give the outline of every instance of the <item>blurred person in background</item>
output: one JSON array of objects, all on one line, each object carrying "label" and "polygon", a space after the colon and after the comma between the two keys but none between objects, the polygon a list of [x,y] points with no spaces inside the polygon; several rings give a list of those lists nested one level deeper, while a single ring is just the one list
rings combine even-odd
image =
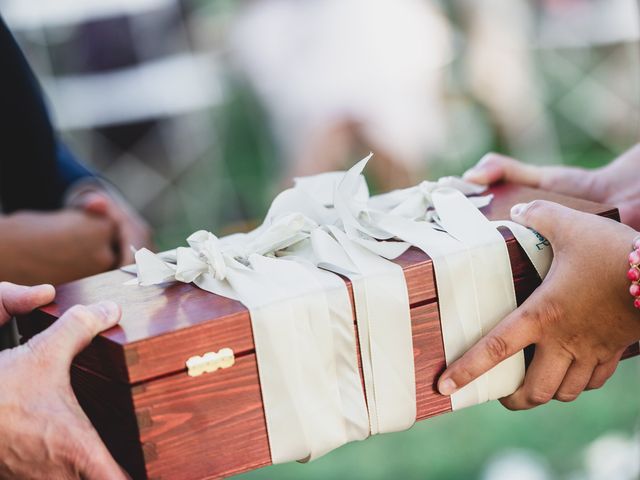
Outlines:
[{"label": "blurred person in background", "polygon": [[546,158],[562,159],[563,145],[567,140],[563,127],[566,122],[576,129],[569,138],[573,147],[582,134],[613,151],[619,151],[635,139],[636,132],[628,126],[630,118],[637,121],[637,83],[631,75],[636,75],[634,66],[638,57],[638,6],[636,0],[544,0],[539,2],[494,0],[474,2],[452,0],[451,4],[454,13],[461,18],[461,27],[466,37],[465,73],[469,91],[486,110],[491,119],[499,145],[514,156],[531,163]]},{"label": "blurred person in background", "polygon": [[0,217],[0,279],[27,284],[63,282],[101,272],[132,261],[131,245],[138,248],[150,244],[150,231],[145,223],[116,192],[94,173],[79,163],[62,143],[53,129],[38,84],[20,50],[4,22],[0,18],[0,69],[3,73],[0,94],[1,151],[0,156],[0,201],[5,214]]},{"label": "blurred person in background", "polygon": [[[51,104],[51,111],[60,133],[73,144],[75,151],[102,176],[116,186],[155,229],[155,240],[168,249],[184,238],[185,233],[204,226],[213,229],[218,217],[231,210],[227,185],[215,156],[218,148],[210,109],[219,102],[217,55],[209,50],[199,51],[192,45],[196,36],[191,30],[192,12],[209,2],[191,0],[66,0],[53,3],[47,0],[0,0],[0,11],[28,58]],[[213,188],[203,189],[193,184],[207,178],[206,184]],[[220,198],[225,198],[224,207],[218,207]]]},{"label": "blurred person in background", "polygon": [[359,158],[362,152],[375,151],[377,160],[372,166],[376,182],[384,190],[415,183],[424,176],[427,156],[443,144],[445,130],[442,96],[443,67],[449,61],[451,52],[448,22],[431,2],[416,0],[387,1],[383,0],[326,0],[321,2],[290,0],[261,0],[249,3],[240,10],[230,36],[232,60],[249,82],[266,109],[286,164],[285,179],[344,168],[351,158]]},{"label": "blurred person in background", "polygon": [[497,139],[516,155],[526,155],[527,159],[557,157],[559,152],[551,117],[546,109],[540,72],[536,62],[536,45],[532,40],[536,17],[540,14],[541,7],[525,0],[489,0],[482,2],[454,1],[450,4],[461,20],[461,28],[464,33],[466,50],[464,62],[468,92],[484,109],[490,118]]}]

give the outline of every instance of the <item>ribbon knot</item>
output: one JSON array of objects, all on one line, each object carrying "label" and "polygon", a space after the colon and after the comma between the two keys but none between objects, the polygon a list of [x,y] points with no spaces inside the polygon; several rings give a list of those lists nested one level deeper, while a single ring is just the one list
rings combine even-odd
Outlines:
[{"label": "ribbon knot", "polygon": [[191,248],[183,247],[179,247],[176,251],[176,266],[175,279],[182,282],[190,283],[195,281],[199,277],[204,274],[210,274],[214,278],[221,281],[226,278],[227,268],[225,254],[222,249],[220,240],[213,234],[206,231],[202,230],[194,233],[186,240]]},{"label": "ribbon knot", "polygon": [[144,248],[136,252],[135,256],[138,273],[138,284],[143,285],[152,285],[174,280],[187,283],[197,283],[206,276],[219,281],[224,281],[227,277],[229,268],[238,268],[249,265],[249,260],[252,255],[275,256],[281,251],[297,243],[310,237],[312,231],[318,228],[318,224],[301,213],[290,213],[275,219],[268,225],[264,224],[259,228],[247,234],[232,235],[222,240],[210,232],[203,230],[197,231],[187,238],[188,247],[178,247],[173,255],[159,256]]}]

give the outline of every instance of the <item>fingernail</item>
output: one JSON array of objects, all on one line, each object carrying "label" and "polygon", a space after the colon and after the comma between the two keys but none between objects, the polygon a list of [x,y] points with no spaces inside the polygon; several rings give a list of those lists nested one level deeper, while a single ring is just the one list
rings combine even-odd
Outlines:
[{"label": "fingernail", "polygon": [[40,284],[42,285],[38,285],[31,287],[33,290],[37,290],[38,293],[47,294],[55,294],[55,289],[52,285],[48,284]]},{"label": "fingernail", "polygon": [[519,204],[515,204],[511,209],[510,213],[512,217],[517,217],[523,214],[529,204],[520,203]]},{"label": "fingernail", "polygon": [[441,395],[449,396],[453,394],[457,389],[457,386],[455,382],[450,378],[448,378],[440,382],[438,388]]},{"label": "fingernail", "polygon": [[462,176],[462,179],[472,181],[481,182],[486,180],[486,173],[485,168],[479,165],[476,165],[465,172]]},{"label": "fingernail", "polygon": [[21,285],[13,285],[13,287],[19,291],[24,293],[28,293],[38,295],[47,295],[54,294],[55,290],[53,286],[48,284],[42,284],[38,285],[29,286]]},{"label": "fingernail", "polygon": [[97,308],[101,310],[104,315],[106,319],[111,319],[117,316],[119,316],[120,312],[120,307],[115,303],[111,301],[103,301],[96,304]]}]

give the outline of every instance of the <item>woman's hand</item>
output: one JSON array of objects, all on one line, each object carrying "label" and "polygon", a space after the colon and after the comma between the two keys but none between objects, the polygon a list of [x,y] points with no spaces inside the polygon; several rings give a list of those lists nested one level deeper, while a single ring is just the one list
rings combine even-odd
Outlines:
[{"label": "woman's hand", "polygon": [[[111,456],[76,400],[70,384],[69,371],[72,360],[99,332],[115,325],[120,317],[119,307],[110,301],[85,307],[77,306],[70,309],[49,328],[23,345],[0,353],[0,469],[0,478],[114,479],[118,480],[128,478]],[[8,321],[12,315],[25,314],[37,307],[52,301],[55,293],[50,284],[30,288],[2,282],[0,286],[0,325]]]},{"label": "woman's hand", "polygon": [[484,184],[488,184],[503,180],[616,206],[620,212],[622,222],[640,231],[640,179],[637,174],[640,170],[640,144],[629,150],[605,167],[593,170],[588,170],[574,167],[554,166],[537,166],[526,164],[499,154],[489,153],[474,167],[465,173],[464,178],[469,181]]},{"label": "woman's hand", "polygon": [[549,240],[554,251],[554,258],[550,271],[540,287],[520,307],[507,317],[463,356],[447,368],[439,380],[438,387],[442,394],[450,395],[505,359],[529,345],[535,344],[535,354],[527,370],[523,384],[515,393],[500,400],[509,410],[527,409],[547,402],[554,398],[561,401],[573,401],[583,390],[600,388],[613,373],[626,347],[640,339],[640,311],[634,308],[626,273],[629,267],[628,261],[632,240],[639,234],[629,227],[609,219],[579,212],[550,202],[537,201],[513,206],[512,220],[535,229]]}]

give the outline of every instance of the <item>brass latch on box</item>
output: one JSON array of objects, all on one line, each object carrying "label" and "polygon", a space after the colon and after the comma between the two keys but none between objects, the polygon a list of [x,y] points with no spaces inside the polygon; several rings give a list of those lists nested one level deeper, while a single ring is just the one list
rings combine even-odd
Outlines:
[{"label": "brass latch on box", "polygon": [[186,362],[187,372],[189,376],[194,377],[198,376],[204,373],[210,373],[214,372],[220,368],[224,369],[233,366],[235,362],[235,359],[233,350],[229,348],[224,348],[217,352],[208,352],[201,356],[197,355],[189,358]]}]

